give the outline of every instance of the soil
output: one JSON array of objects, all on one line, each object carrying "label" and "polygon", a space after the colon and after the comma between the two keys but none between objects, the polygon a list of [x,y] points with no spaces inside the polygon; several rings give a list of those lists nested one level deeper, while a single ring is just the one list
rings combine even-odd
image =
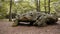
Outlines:
[{"label": "soil", "polygon": [[0,20],[0,34],[60,34],[60,21],[56,22],[59,24],[54,25],[50,25],[43,27],[30,26],[24,26],[20,25],[22,26],[12,27],[12,23],[14,22],[10,22],[5,20]]}]

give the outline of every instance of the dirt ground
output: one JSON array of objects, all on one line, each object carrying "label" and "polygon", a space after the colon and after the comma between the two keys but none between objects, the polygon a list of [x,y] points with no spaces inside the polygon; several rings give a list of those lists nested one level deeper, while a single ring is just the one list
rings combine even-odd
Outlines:
[{"label": "dirt ground", "polygon": [[60,34],[60,21],[56,22],[59,24],[55,25],[50,25],[45,27],[41,27],[29,26],[21,26],[13,27],[11,26],[13,22],[9,22],[4,20],[0,20],[0,34]]}]

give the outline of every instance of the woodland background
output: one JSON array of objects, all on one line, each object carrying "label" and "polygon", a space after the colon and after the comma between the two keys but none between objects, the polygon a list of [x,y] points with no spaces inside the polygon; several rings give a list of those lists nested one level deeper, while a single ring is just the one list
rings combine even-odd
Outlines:
[{"label": "woodland background", "polygon": [[[40,10],[40,12],[52,13],[51,14],[58,14],[58,17],[60,17],[60,14],[59,14],[60,13],[60,0],[50,0],[50,1],[49,0],[0,0],[0,19],[3,19],[13,15],[15,16],[16,14],[22,14],[29,11],[36,11],[36,9]],[[49,3],[50,3],[50,10],[49,10]],[[39,6],[37,6],[39,2]],[[37,1],[38,1],[38,2]],[[49,12],[50,11],[50,12]],[[10,18],[11,19],[11,18]]]}]

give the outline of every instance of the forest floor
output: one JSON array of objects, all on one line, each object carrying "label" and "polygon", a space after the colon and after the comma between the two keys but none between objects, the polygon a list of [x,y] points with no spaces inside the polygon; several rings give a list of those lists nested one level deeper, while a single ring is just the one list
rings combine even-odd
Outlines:
[{"label": "forest floor", "polygon": [[43,27],[39,27],[31,26],[21,26],[13,27],[11,26],[13,22],[11,22],[4,20],[0,20],[0,34],[60,34],[60,21],[56,22],[59,24],[55,25],[51,25]]}]

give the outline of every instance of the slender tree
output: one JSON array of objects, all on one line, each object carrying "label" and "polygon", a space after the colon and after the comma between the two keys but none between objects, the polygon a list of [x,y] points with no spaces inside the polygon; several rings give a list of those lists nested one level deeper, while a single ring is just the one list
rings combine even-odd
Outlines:
[{"label": "slender tree", "polygon": [[41,11],[40,8],[40,0],[36,0],[36,4],[37,8],[36,9],[37,11]]},{"label": "slender tree", "polygon": [[11,9],[12,9],[12,0],[10,0],[10,8],[9,17],[9,21],[12,21]]},{"label": "slender tree", "polygon": [[49,9],[48,14],[50,14],[50,0],[48,0],[48,11]]},{"label": "slender tree", "polygon": [[45,12],[46,14],[46,0],[44,0],[44,4]]}]

